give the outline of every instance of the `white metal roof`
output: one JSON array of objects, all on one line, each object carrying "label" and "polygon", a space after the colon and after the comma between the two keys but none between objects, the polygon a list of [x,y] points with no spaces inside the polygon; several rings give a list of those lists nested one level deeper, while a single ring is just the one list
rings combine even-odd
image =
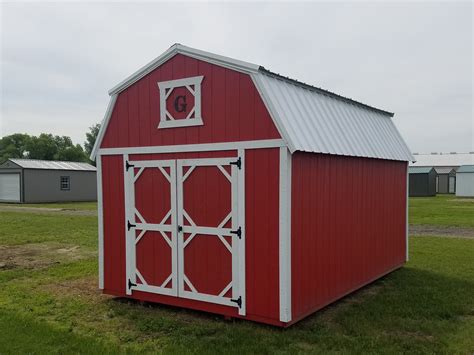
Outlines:
[{"label": "white metal roof", "polygon": [[260,72],[256,81],[260,91],[275,120],[280,123],[282,134],[287,140],[291,151],[301,151],[396,160],[414,160],[409,149],[403,140],[392,120],[392,114],[351,101],[306,85],[293,82],[265,72]]},{"label": "white metal roof", "polygon": [[176,43],[160,56],[118,84],[109,91],[111,99],[90,159],[95,159],[118,94],[178,53],[214,64],[249,74],[252,78],[281,135],[291,152],[300,151],[406,161],[414,161],[413,156],[392,121],[393,114],[309,85],[274,74],[260,66],[184,46]]},{"label": "white metal roof", "polygon": [[8,160],[12,162],[23,168],[30,169],[38,169],[61,170],[88,171],[96,171],[96,167],[92,166],[91,164],[79,162],[55,161],[40,160],[30,159],[17,159],[13,158]]},{"label": "white metal roof", "polygon": [[474,165],[474,152],[469,153],[449,153],[415,154],[414,155],[416,162],[410,165],[414,166],[451,167],[457,167],[463,165]]}]

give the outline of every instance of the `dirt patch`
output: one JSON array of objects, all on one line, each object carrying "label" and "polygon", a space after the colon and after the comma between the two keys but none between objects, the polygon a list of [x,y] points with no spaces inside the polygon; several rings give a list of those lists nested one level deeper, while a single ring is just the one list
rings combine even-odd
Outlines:
[{"label": "dirt patch", "polygon": [[54,264],[64,263],[83,259],[95,255],[95,253],[81,249],[79,246],[72,246],[66,247],[63,245],[53,245],[45,243],[39,244],[30,244],[10,246],[0,246],[0,270],[5,269],[23,268],[26,269],[35,269],[47,267]]},{"label": "dirt patch", "polygon": [[444,226],[422,225],[410,225],[409,230],[409,234],[415,236],[437,236],[457,238],[470,238],[474,239],[474,228],[465,228],[449,226]]},{"label": "dirt patch", "polygon": [[62,208],[54,208],[32,207],[10,206],[0,206],[0,211],[11,212],[16,212],[44,214],[52,214],[50,213],[65,215],[91,216],[97,216],[97,210],[81,210]]},{"label": "dirt patch", "polygon": [[80,299],[86,299],[93,302],[98,303],[114,296],[103,295],[101,291],[98,287],[98,281],[96,277],[88,277],[90,278],[85,278],[63,281],[58,283],[54,283],[54,288],[53,285],[45,285],[46,291],[60,297],[70,297]]}]

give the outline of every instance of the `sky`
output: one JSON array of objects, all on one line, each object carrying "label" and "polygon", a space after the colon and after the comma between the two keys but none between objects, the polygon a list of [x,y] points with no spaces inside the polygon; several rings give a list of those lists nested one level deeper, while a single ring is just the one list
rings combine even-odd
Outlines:
[{"label": "sky", "polygon": [[87,128],[102,120],[108,103],[108,90],[123,79],[177,43],[265,66],[273,71],[395,113],[394,122],[414,153],[474,151],[473,70],[473,2],[375,2],[235,2],[231,3],[161,2],[0,2],[0,82],[0,136],[19,132],[36,135],[43,132],[70,136],[75,143],[84,143]]}]

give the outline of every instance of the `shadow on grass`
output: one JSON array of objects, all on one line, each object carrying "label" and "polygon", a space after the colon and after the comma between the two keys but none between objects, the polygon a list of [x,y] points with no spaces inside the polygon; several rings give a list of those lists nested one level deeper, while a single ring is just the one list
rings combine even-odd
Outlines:
[{"label": "shadow on grass", "polygon": [[230,346],[235,350],[265,352],[270,351],[327,350],[348,351],[352,352],[384,349],[388,351],[439,351],[445,348],[447,341],[458,333],[466,320],[472,318],[474,282],[456,277],[449,277],[434,272],[405,267],[386,276],[319,311],[287,329],[282,329],[241,320],[229,321],[218,315],[147,302],[141,302],[125,298],[110,299],[109,303],[117,316],[124,317],[133,324],[135,328],[146,336],[153,337],[163,333],[178,347],[192,347],[198,349],[221,349]]}]

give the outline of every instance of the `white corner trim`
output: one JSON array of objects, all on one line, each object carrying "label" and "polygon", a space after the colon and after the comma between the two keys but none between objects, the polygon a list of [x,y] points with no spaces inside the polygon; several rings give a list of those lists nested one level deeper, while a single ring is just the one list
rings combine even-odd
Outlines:
[{"label": "white corner trim", "polygon": [[254,64],[238,60],[196,49],[179,44],[175,44],[162,54],[141,68],[108,91],[110,95],[117,94],[124,90],[131,85],[173,57],[177,54],[181,54],[216,65],[245,73],[258,72],[259,66]]},{"label": "white corner trim", "polygon": [[105,148],[99,149],[99,154],[104,155],[140,154],[178,153],[181,152],[196,152],[213,151],[228,150],[249,149],[272,148],[286,147],[286,143],[280,139],[274,139],[270,140],[241,141],[233,142],[210,143],[196,144],[177,145],[159,146],[130,147],[118,148]]},{"label": "white corner trim", "polygon": [[238,156],[241,160],[241,168],[238,173],[239,174],[238,183],[238,198],[239,202],[238,211],[238,224],[242,229],[242,237],[239,241],[238,262],[238,281],[241,299],[241,307],[239,310],[239,315],[246,315],[246,264],[245,266],[246,257],[245,253],[246,245],[245,213],[246,202],[245,204],[245,149],[238,149]]},{"label": "white corner trim", "polygon": [[291,301],[291,294],[292,290],[291,283],[291,163],[292,157],[290,151],[285,147],[280,147],[279,181],[279,283],[280,317],[280,322],[290,322],[292,318]]},{"label": "white corner trim", "polygon": [[110,98],[108,106],[103,119],[101,123],[101,125],[97,138],[90,156],[90,158],[93,162],[96,159],[97,153],[99,149],[103,139],[105,132],[110,120],[115,104],[117,99],[117,95],[112,95]]},{"label": "white corner trim", "polygon": [[97,172],[96,176],[97,180],[97,197],[98,219],[98,269],[99,285],[99,289],[104,289],[104,240],[103,217],[103,204],[102,181],[102,167],[101,156],[99,155],[96,162]]},{"label": "white corner trim", "polygon": [[296,150],[295,146],[291,143],[290,137],[278,113],[267,92],[261,79],[261,74],[257,72],[250,75],[254,84],[272,119],[276,126],[279,133],[282,138],[286,143],[291,153],[294,153]]},{"label": "white corner trim", "polygon": [[407,161],[406,168],[406,262],[410,261],[409,260],[409,164]]}]

